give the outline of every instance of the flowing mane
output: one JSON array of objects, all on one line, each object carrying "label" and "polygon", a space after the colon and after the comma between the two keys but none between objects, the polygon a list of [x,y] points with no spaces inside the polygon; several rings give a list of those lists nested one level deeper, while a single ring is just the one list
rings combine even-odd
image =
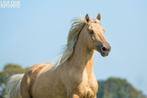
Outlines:
[{"label": "flowing mane", "polygon": [[86,23],[84,18],[76,18],[72,20],[74,21],[73,22],[68,34],[68,37],[66,47],[64,51],[62,56],[61,57],[60,62],[59,60],[59,65],[62,64],[71,57],[74,51],[74,48],[78,39],[79,35],[85,24]]}]

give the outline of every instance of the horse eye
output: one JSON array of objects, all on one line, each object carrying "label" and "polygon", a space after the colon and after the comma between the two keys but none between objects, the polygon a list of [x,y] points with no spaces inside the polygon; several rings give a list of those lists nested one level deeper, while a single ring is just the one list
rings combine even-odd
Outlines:
[{"label": "horse eye", "polygon": [[91,35],[94,34],[93,30],[90,30],[89,32]]}]

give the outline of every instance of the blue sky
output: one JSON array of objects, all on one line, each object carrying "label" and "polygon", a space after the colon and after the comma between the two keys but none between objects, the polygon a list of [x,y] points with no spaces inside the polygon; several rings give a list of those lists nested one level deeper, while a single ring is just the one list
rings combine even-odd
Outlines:
[{"label": "blue sky", "polygon": [[92,17],[96,17],[97,13],[101,13],[102,17],[102,23],[106,31],[106,35],[112,47],[111,53],[108,57],[104,58],[97,53],[95,53],[95,71],[97,79],[106,79],[111,76],[125,78],[130,82],[137,88],[147,95],[147,78],[146,74],[147,66],[147,43],[146,45],[147,39],[147,6],[147,0],[71,0],[73,1],[65,0],[29,0],[21,0],[21,8],[17,9],[0,9],[0,69],[2,69],[5,64],[10,63],[15,63],[20,64],[26,67],[30,66],[37,63],[55,62],[59,56],[62,52],[66,43],[67,34],[69,29],[71,25],[71,20],[75,17],[83,17],[87,13]]}]

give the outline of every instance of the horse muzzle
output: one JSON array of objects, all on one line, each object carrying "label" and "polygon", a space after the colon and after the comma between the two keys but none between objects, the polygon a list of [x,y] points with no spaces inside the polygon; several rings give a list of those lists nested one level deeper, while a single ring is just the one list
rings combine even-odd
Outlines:
[{"label": "horse muzzle", "polygon": [[111,45],[110,47],[109,43],[105,43],[101,45],[98,45],[97,47],[97,51],[99,51],[102,57],[103,56],[104,57],[109,55],[109,54],[111,50]]}]

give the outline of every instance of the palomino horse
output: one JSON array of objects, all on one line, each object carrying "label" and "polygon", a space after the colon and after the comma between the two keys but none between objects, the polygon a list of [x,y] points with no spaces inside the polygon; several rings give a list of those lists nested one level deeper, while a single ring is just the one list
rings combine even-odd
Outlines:
[{"label": "palomino horse", "polygon": [[111,48],[104,35],[104,30],[101,25],[100,20],[100,14],[98,15],[96,19],[93,19],[89,18],[88,14],[82,19],[76,19],[73,23],[68,35],[67,46],[59,63],[58,66],[54,66],[50,64],[41,64],[35,65],[31,68],[23,75],[12,76],[8,82],[12,85],[8,85],[7,89],[8,93],[8,98],[96,98],[96,95],[98,88],[97,80],[96,80],[93,69],[93,58],[94,50],[98,51],[102,56],[108,56],[109,53]]}]

